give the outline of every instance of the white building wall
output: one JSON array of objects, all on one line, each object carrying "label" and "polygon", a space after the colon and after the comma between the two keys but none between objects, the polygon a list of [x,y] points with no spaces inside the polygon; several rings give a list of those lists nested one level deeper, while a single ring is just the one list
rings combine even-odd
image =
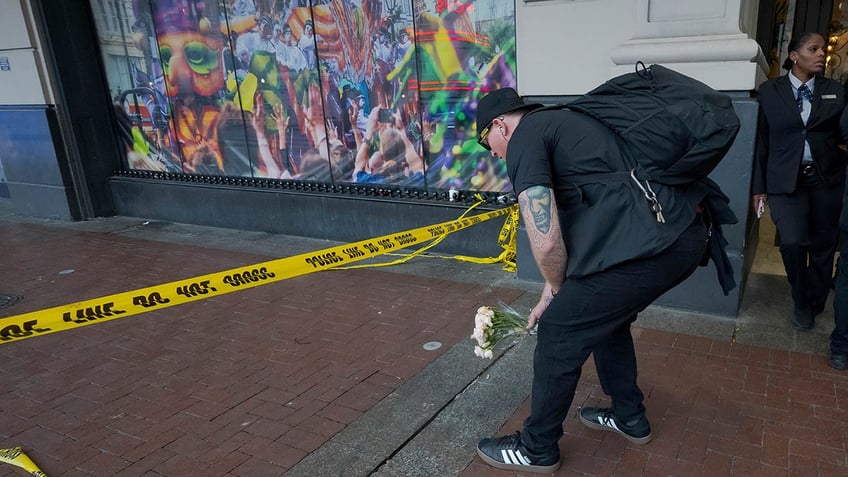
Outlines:
[{"label": "white building wall", "polygon": [[521,95],[571,95],[582,94],[615,75],[633,71],[636,61],[662,64],[694,77],[719,90],[751,91],[766,79],[767,63],[754,39],[757,11],[757,0],[538,0],[534,1],[516,0],[516,9],[518,90]]},{"label": "white building wall", "polygon": [[518,91],[522,95],[572,95],[585,93],[609,78],[615,65],[610,58],[616,46],[630,39],[634,33],[637,0],[551,0],[526,3],[522,0],[516,0],[516,26]]},{"label": "white building wall", "polygon": [[52,91],[46,73],[46,66],[32,11],[28,0],[0,0],[0,62],[0,82],[3,86],[0,90],[0,105],[33,105],[54,103]]}]

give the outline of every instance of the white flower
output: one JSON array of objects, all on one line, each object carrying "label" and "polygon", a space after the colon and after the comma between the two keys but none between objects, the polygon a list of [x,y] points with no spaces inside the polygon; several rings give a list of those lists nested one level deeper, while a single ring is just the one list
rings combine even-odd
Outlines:
[{"label": "white flower", "polygon": [[475,317],[475,323],[478,327],[481,325],[485,325],[486,328],[492,326],[492,315],[487,314],[483,313],[478,313]]},{"label": "white flower", "polygon": [[485,341],[485,334],[483,329],[480,328],[476,328],[471,336],[471,338],[476,340],[482,347]]},{"label": "white flower", "polygon": [[498,344],[509,336],[526,333],[525,327],[528,320],[504,304],[501,309],[496,310],[488,306],[480,306],[475,316],[475,326],[471,338],[476,340],[477,344],[474,351],[476,356],[486,359],[492,359],[494,355],[494,349]]},{"label": "white flower", "polygon": [[493,352],[492,350],[483,348],[479,346],[475,346],[474,351],[475,355],[481,358],[488,359],[492,359],[493,357]]}]

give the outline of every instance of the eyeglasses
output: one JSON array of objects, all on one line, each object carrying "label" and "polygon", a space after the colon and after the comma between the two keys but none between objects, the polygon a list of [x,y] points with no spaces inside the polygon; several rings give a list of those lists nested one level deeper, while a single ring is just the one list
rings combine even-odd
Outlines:
[{"label": "eyeglasses", "polygon": [[[486,150],[491,151],[491,147],[487,138],[494,123],[494,118],[481,132],[477,142],[481,146]],[[499,116],[501,117],[495,118],[504,121],[504,116]]]},{"label": "eyeglasses", "polygon": [[481,132],[477,142],[485,149],[490,151],[491,148],[487,139],[489,134],[492,123],[488,124]]}]

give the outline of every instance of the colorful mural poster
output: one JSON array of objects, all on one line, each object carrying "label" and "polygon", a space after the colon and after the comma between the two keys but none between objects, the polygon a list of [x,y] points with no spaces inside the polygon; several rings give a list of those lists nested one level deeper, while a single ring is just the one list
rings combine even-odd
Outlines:
[{"label": "colorful mural poster", "polygon": [[495,191],[509,190],[503,161],[496,161],[476,143],[474,121],[477,99],[485,91],[515,84],[514,3],[494,0],[461,1],[437,0],[92,0],[107,76],[111,85],[128,169],[194,174],[343,183],[387,184],[402,187]]}]

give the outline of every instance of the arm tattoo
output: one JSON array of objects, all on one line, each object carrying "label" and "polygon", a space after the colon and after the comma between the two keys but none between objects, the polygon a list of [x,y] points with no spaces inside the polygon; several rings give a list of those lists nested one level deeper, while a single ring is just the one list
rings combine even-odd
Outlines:
[{"label": "arm tattoo", "polygon": [[557,213],[557,209],[552,190],[544,186],[532,186],[519,194],[519,201],[522,217],[525,222],[533,255],[545,280],[553,286],[559,286],[564,277],[568,257]]},{"label": "arm tattoo", "polygon": [[552,204],[551,190],[545,187],[535,186],[526,190],[526,199],[522,205],[526,212],[529,212],[533,218],[535,226],[542,234],[546,234],[550,231],[551,225],[551,202]]}]

